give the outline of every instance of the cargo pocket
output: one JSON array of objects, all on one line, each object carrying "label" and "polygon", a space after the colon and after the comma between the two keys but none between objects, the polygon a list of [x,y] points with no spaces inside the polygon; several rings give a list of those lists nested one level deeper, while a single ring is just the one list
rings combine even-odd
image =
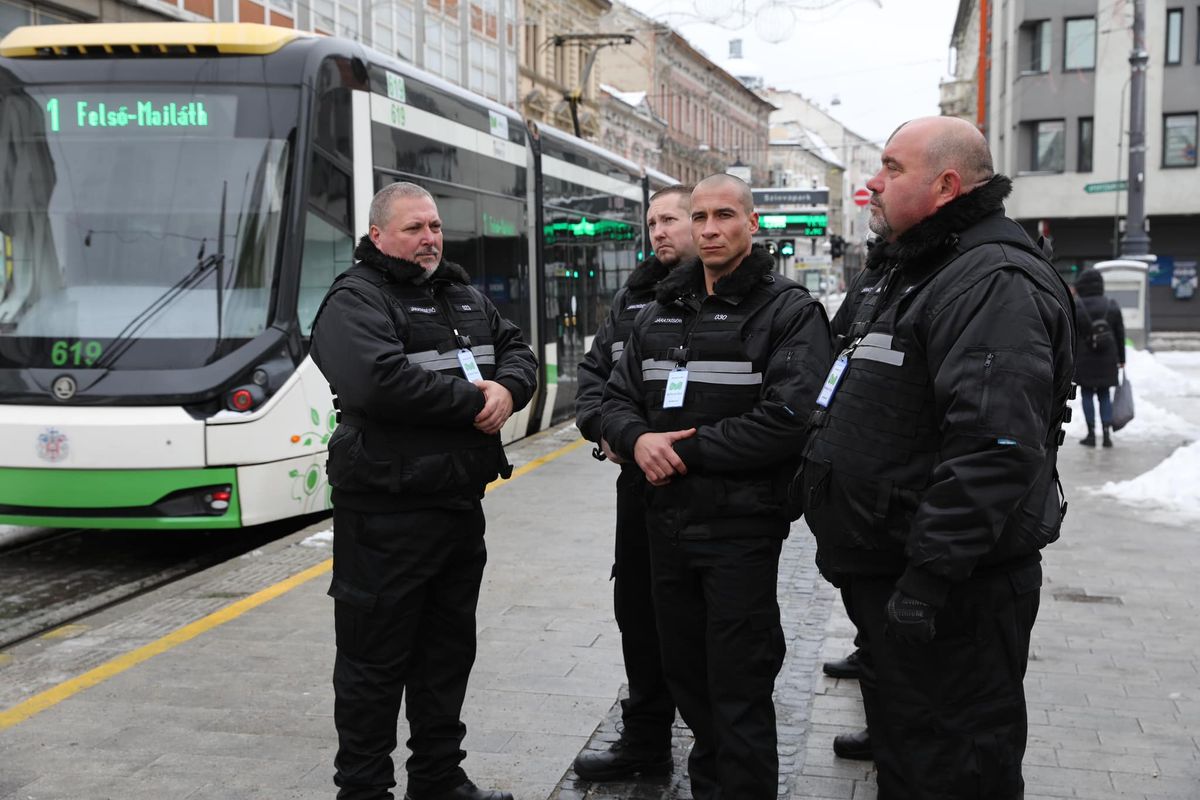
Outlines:
[{"label": "cargo pocket", "polygon": [[747,673],[773,681],[782,667],[787,649],[778,612],[765,611],[750,616],[747,621],[749,639],[745,652]]},{"label": "cargo pocket", "polygon": [[368,652],[371,646],[370,621],[378,601],[377,595],[355,586],[342,579],[335,576],[332,580],[327,594],[335,600],[335,639],[338,650],[352,656],[361,656]]}]

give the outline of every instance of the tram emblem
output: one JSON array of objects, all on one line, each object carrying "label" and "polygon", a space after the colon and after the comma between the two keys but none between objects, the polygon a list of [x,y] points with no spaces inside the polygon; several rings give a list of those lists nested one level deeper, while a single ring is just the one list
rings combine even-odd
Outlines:
[{"label": "tram emblem", "polygon": [[54,463],[65,459],[69,451],[68,435],[55,428],[48,428],[37,437],[37,455],[43,460]]}]

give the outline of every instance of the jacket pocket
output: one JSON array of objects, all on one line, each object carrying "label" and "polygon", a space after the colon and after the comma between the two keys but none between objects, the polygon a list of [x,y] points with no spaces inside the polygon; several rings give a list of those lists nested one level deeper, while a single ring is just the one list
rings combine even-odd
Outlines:
[{"label": "jacket pocket", "polygon": [[496,444],[489,443],[483,446],[422,455],[408,455],[396,464],[395,491],[407,494],[479,493],[503,471],[511,472],[501,448]]},{"label": "jacket pocket", "polygon": [[330,485],[335,488],[351,492],[387,492],[392,490],[393,461],[373,458],[364,445],[364,431],[353,426],[339,425],[331,438],[326,469]]},{"label": "jacket pocket", "polygon": [[903,548],[919,498],[919,493],[898,487],[887,478],[871,479],[846,474],[825,463],[806,461],[798,475],[805,520],[820,542],[834,547],[877,550],[899,550]]}]

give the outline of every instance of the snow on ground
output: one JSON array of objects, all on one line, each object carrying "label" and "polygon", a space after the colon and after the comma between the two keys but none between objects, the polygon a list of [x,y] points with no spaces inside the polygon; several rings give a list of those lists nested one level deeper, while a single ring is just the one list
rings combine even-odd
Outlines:
[{"label": "snow on ground", "polygon": [[301,546],[312,547],[326,547],[332,545],[334,533],[332,527],[313,534],[307,537],[299,543]]},{"label": "snow on ground", "polygon": [[[1153,354],[1146,351],[1127,348],[1126,373],[1134,388],[1135,398],[1140,393],[1164,396],[1177,396],[1200,395],[1200,381],[1188,377],[1169,365],[1184,366],[1200,365],[1200,352],[1186,351],[1174,351],[1171,356],[1185,356],[1174,360],[1164,357],[1168,354]],[[1187,361],[1188,357],[1194,357],[1194,361]]]},{"label": "snow on ground", "polygon": [[[1200,424],[1194,423],[1153,403],[1142,390],[1138,382],[1133,380],[1135,417],[1128,425],[1112,435],[1117,442],[1129,442],[1164,439],[1183,439],[1190,440],[1200,439]],[[1073,438],[1080,439],[1086,434],[1086,425],[1082,408],[1082,389],[1072,404],[1073,412],[1071,421],[1064,427],[1068,441]],[[1099,436],[1099,409],[1095,411],[1097,431]]]},{"label": "snow on ground", "polygon": [[1106,483],[1097,491],[1122,501],[1157,512],[1175,521],[1193,522],[1200,520],[1200,493],[1197,489],[1200,484],[1200,441],[1179,448],[1151,470],[1129,481]]},{"label": "snow on ground", "polygon": [[[1127,481],[1108,482],[1094,491],[1147,510],[1165,522],[1186,523],[1200,520],[1200,442],[1200,415],[1192,419],[1186,419],[1154,403],[1154,399],[1189,396],[1200,397],[1200,382],[1173,367],[1193,370],[1200,365],[1200,351],[1173,351],[1156,354],[1130,348],[1127,352],[1127,372],[1134,391],[1135,419],[1113,437],[1117,443],[1175,437],[1189,441],[1149,471]],[[1086,430],[1078,397],[1073,419],[1066,427],[1068,438],[1081,438]]]}]

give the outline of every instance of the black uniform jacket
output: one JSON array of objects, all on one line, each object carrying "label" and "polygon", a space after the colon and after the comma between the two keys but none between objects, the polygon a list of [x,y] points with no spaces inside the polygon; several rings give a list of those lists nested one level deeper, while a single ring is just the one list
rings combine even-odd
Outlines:
[{"label": "black uniform jacket", "polygon": [[[655,301],[640,312],[606,388],[602,409],[602,431],[614,452],[632,462],[635,441],[644,433],[698,428],[695,436],[677,442],[674,448],[689,470],[663,487],[648,487],[648,526],[654,532],[687,538],[754,536],[786,536],[790,519],[785,507],[787,479],[804,444],[806,408],[811,407],[831,356],[825,310],[803,287],[773,272],[774,258],[757,245],[735,271],[716,282],[713,295],[706,297],[703,268],[698,258],[680,265],[659,283]],[[668,376],[679,365],[688,369],[686,393],[681,408],[663,408]]]},{"label": "black uniform jacket", "polygon": [[668,268],[652,256],[644,261],[630,275],[625,285],[616,292],[608,314],[597,331],[590,349],[579,366],[576,402],[576,419],[578,428],[587,440],[598,443],[602,437],[601,426],[601,408],[605,385],[622,353],[638,313],[654,300],[657,283],[668,274]]},{"label": "black uniform jacket", "polygon": [[527,405],[535,388],[537,364],[518,327],[502,318],[490,300],[473,286],[462,267],[443,261],[425,281],[421,265],[383,255],[366,236],[354,251],[358,263],[334,280],[314,323],[311,354],[337,396],[341,420],[330,441],[327,467],[334,505],[366,512],[429,507],[463,508],[477,501],[489,481],[509,472],[499,435],[479,432],[472,423],[485,404],[483,393],[466,379],[458,357],[459,349],[470,348],[483,378],[502,384],[511,392],[515,411]]},{"label": "black uniform jacket", "polygon": [[[1125,363],[1125,331],[1121,309],[1116,302],[1104,294],[1103,275],[1094,269],[1087,269],[1080,274],[1075,284],[1079,309],[1079,332],[1076,359],[1076,382],[1082,386],[1090,388],[1114,387],[1119,383],[1119,364]],[[1106,319],[1112,335],[1100,342],[1101,346],[1094,350],[1091,345],[1091,322],[1099,319]]]},{"label": "black uniform jacket", "polygon": [[877,246],[833,322],[833,332],[848,365],[829,404],[814,411],[803,471],[805,519],[818,539],[818,565],[831,580],[844,573],[898,576],[899,589],[939,606],[952,585],[986,569],[1010,569],[1039,560],[1038,550],[1057,537],[1063,511],[1056,471],[1057,446],[1073,373],[1075,310],[1064,282],[1019,226],[1003,214],[1002,201],[1012,186],[1005,176],[999,177],[950,203],[890,244]]}]

